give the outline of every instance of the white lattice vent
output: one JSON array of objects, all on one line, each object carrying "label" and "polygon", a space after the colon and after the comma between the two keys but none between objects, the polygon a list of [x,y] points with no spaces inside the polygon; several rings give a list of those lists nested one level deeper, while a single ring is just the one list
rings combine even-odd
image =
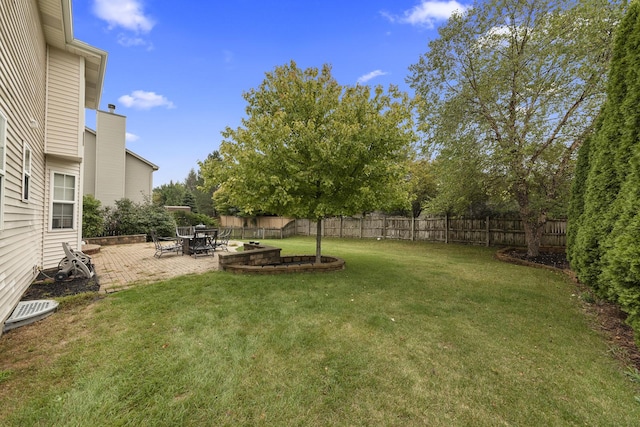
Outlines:
[{"label": "white lattice vent", "polygon": [[54,312],[58,306],[58,302],[51,300],[35,300],[31,301],[23,301],[19,302],[10,317],[6,321],[4,327],[5,332],[9,330],[35,322],[48,316]]}]

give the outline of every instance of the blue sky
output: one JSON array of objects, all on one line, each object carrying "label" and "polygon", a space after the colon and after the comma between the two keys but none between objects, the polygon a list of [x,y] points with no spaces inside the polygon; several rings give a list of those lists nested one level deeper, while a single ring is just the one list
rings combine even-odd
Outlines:
[{"label": "blue sky", "polygon": [[[154,186],[184,180],[191,169],[198,169],[197,162],[218,148],[222,138],[220,132],[227,126],[238,127],[245,112],[243,92],[260,85],[268,71],[294,60],[301,69],[331,64],[333,76],[343,85],[363,84],[388,86],[393,83],[411,94],[405,82],[409,66],[418,60],[453,10],[462,10],[470,1],[378,0],[183,0],[176,2],[161,0],[72,0],[75,38],[109,52],[100,108],[106,112],[108,104],[116,104],[116,113],[127,116],[127,147],[160,167],[154,174]],[[95,113],[88,111],[86,125],[95,129]]]}]

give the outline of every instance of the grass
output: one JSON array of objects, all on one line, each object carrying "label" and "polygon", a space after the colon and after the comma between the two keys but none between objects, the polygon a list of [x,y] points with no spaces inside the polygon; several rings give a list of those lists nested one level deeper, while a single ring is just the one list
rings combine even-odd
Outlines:
[{"label": "grass", "polygon": [[[183,277],[121,292],[84,306],[76,302],[42,323],[6,334],[0,341],[0,425],[185,426],[214,425],[427,425],[434,426],[555,425],[633,426],[640,420],[639,385],[611,356],[603,339],[591,329],[573,285],[562,274],[499,262],[493,258],[494,251],[487,248],[421,243],[324,239],[322,252],[346,259],[347,269],[336,273],[271,276],[243,276],[218,272]],[[283,253],[314,253],[315,241],[306,237],[266,242],[283,248]],[[43,343],[37,345],[23,337],[36,333],[48,327]]]}]

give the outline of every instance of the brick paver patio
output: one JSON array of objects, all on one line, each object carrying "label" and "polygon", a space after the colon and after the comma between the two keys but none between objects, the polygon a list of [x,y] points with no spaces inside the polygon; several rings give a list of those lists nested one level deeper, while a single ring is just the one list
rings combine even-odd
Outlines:
[{"label": "brick paver patio", "polygon": [[[195,273],[202,273],[218,269],[218,255],[205,255],[196,257],[171,253],[162,255],[159,259],[154,257],[155,251],[154,244],[149,242],[108,246],[102,246],[99,252],[91,256],[97,274],[101,292],[109,293],[128,288],[135,285],[154,282],[178,276]],[[230,241],[229,250],[234,250],[234,246]]]}]

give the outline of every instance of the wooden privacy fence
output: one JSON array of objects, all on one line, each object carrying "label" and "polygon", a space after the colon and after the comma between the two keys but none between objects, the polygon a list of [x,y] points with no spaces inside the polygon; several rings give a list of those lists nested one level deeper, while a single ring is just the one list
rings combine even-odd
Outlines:
[{"label": "wooden privacy fence", "polygon": [[246,240],[250,239],[254,240],[267,239],[281,239],[290,237],[296,234],[295,220],[292,220],[281,228],[271,227],[225,227],[231,229],[232,231],[230,238],[235,239]]},{"label": "wooden privacy fence", "polygon": [[[322,226],[322,235],[329,237],[362,238],[376,238],[421,241],[427,241],[490,245],[501,246],[526,246],[524,229],[522,221],[518,219],[484,218],[478,219],[445,217],[421,219],[401,217],[366,216],[362,218],[340,217],[324,219]],[[566,220],[547,220],[541,241],[541,247],[566,247]],[[296,235],[316,235],[316,223],[309,220],[295,220]]]},{"label": "wooden privacy fence", "polygon": [[[322,223],[322,235],[328,237],[375,239],[373,238],[419,241],[474,244],[490,246],[526,246],[524,227],[520,219],[484,218],[476,219],[452,217],[444,217],[420,219],[401,217],[368,216],[362,218],[344,217],[327,218]],[[317,222],[305,219],[290,220],[283,228],[232,227],[232,239],[281,239],[295,235],[316,236]],[[566,220],[547,220],[540,246],[561,248],[566,246]]]}]

